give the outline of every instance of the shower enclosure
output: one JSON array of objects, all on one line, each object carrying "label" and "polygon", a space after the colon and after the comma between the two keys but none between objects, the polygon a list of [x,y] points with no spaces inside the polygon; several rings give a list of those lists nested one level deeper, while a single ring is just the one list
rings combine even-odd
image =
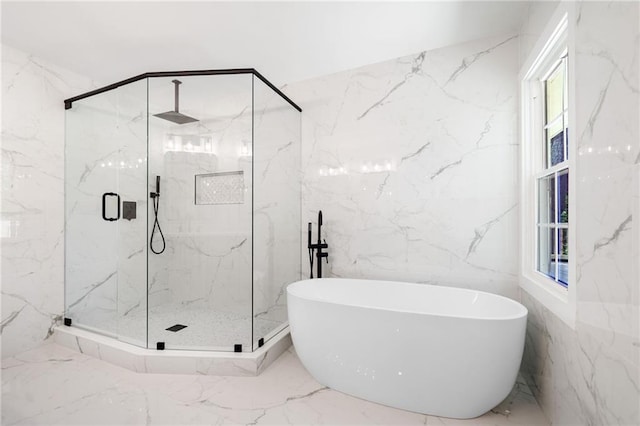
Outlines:
[{"label": "shower enclosure", "polygon": [[146,348],[252,352],[287,326],[285,285],[300,280],[300,108],[253,69],[148,73],[66,100],[65,185],[65,323]]}]

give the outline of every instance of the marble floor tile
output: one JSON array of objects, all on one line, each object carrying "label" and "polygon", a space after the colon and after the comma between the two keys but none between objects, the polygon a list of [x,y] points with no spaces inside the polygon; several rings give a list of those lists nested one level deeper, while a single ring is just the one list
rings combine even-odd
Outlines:
[{"label": "marble floor tile", "polygon": [[292,347],[258,377],[228,377],[197,375],[138,374],[70,350],[55,344],[49,344],[27,352],[2,360],[2,425],[128,425],[139,424],[190,425],[233,424],[255,425],[310,424],[345,425],[358,424],[398,425],[402,424],[439,425],[549,425],[525,383],[519,382],[506,400],[492,411],[479,418],[465,421],[428,416],[392,408],[362,400],[327,388],[316,382],[301,365]]}]

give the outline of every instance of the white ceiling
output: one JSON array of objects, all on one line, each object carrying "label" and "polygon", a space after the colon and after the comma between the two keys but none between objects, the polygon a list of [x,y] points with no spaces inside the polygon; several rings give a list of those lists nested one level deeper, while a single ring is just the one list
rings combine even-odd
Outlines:
[{"label": "white ceiling", "polygon": [[277,86],[426,50],[517,30],[527,9],[525,2],[462,2],[458,1],[428,2],[189,2],[182,1],[99,2],[10,2],[2,1],[2,42],[45,59],[105,84],[150,71],[232,68],[255,68]]}]

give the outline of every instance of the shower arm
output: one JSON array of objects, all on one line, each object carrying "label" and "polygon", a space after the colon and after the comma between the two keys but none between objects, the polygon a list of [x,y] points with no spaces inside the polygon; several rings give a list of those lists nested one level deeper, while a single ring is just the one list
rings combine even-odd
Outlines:
[{"label": "shower arm", "polygon": [[174,94],[175,94],[174,98],[175,106],[174,110],[176,113],[179,112],[179,86],[181,83],[180,81],[176,79],[171,81],[175,84]]}]

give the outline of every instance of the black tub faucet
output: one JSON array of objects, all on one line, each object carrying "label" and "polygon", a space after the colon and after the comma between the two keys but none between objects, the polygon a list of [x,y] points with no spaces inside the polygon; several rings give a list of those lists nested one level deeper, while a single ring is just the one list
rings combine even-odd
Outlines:
[{"label": "black tub faucet", "polygon": [[321,233],[323,221],[322,218],[322,211],[319,211],[318,216],[317,239],[317,243],[312,245],[312,225],[310,221],[308,224],[308,246],[310,262],[310,278],[314,278],[313,274],[314,252],[317,259],[317,278],[322,278],[322,266],[321,259],[325,258],[328,264],[328,252],[323,252],[323,249],[327,249],[328,245],[325,239],[322,243]]}]

